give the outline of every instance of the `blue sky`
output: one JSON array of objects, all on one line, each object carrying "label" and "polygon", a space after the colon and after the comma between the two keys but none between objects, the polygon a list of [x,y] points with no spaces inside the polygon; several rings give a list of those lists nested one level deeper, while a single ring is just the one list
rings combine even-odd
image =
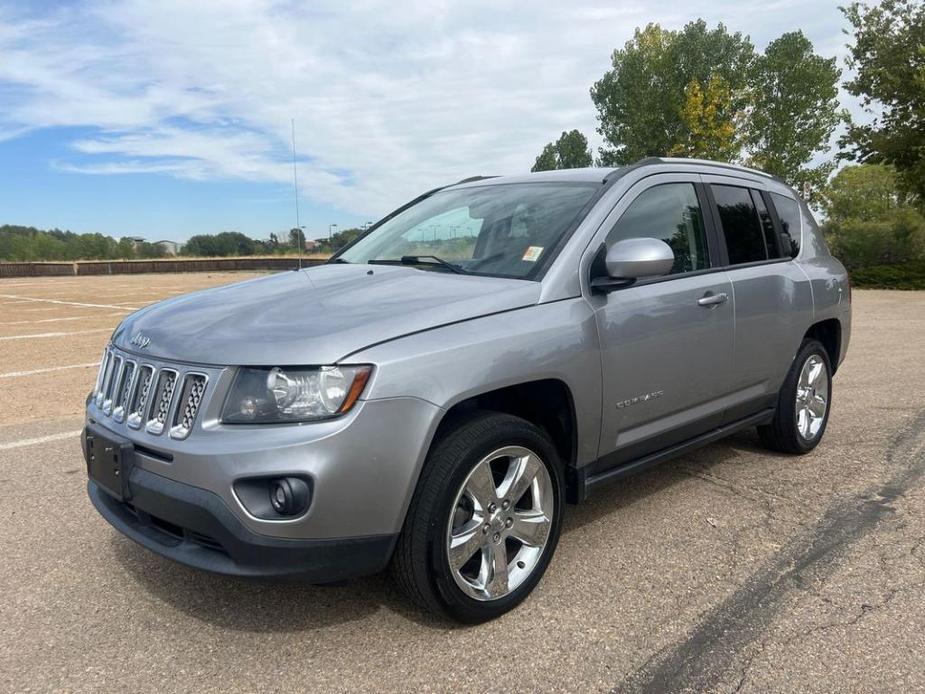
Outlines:
[{"label": "blue sky", "polygon": [[[0,2],[0,222],[181,241],[194,234],[235,229],[261,239],[294,226],[289,119],[296,118],[301,220],[309,238],[324,236],[330,223],[346,227],[376,219],[423,190],[470,175],[527,171],[544,143],[576,126],[599,144],[588,88],[608,68],[610,52],[631,37],[634,28],[653,21],[674,29],[699,16],[750,35],[759,49],[779,34],[801,28],[822,55],[844,57],[846,50],[838,2],[778,0],[627,2],[443,2],[439,0],[335,2],[255,0],[104,0],[84,2]],[[845,97],[844,105],[857,113],[857,104]]]}]

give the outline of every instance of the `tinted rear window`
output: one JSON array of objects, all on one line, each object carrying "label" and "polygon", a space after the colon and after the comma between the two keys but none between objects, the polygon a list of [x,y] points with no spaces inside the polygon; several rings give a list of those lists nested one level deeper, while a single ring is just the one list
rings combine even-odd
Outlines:
[{"label": "tinted rear window", "polygon": [[769,259],[782,257],[778,247],[778,243],[775,237],[775,227],[770,213],[765,203],[761,193],[757,190],[751,189],[752,198],[756,206],[763,232]]},{"label": "tinted rear window", "polygon": [[711,185],[712,191],[718,210],[729,257],[729,263],[733,265],[766,260],[768,256],[764,238],[764,234],[755,205],[747,188],[721,185]]},{"label": "tinted rear window", "polygon": [[784,249],[792,257],[799,255],[801,234],[800,210],[798,203],[791,198],[775,193],[771,193],[771,198],[781,224],[781,242]]}]

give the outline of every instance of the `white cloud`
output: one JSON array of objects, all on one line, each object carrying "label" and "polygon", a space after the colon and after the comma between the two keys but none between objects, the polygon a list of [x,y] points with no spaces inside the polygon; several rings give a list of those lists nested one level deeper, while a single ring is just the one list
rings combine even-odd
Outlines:
[{"label": "white cloud", "polygon": [[654,20],[675,28],[698,15],[752,35],[759,46],[780,33],[803,26],[817,46],[837,46],[841,27],[835,2],[808,3],[797,0],[687,2],[668,0],[656,7],[640,2],[436,2],[311,2],[256,0],[128,0],[121,2],[99,0],[39,16],[23,15],[18,5],[0,6],[0,138],[56,126],[92,126],[97,134],[73,142],[74,160],[57,160],[57,168],[84,173],[153,172],[195,179],[233,178],[288,183],[290,118],[296,118],[301,182],[305,196],[359,214],[379,214],[428,187],[474,174],[525,171],[543,144],[565,129],[579,127],[596,142],[594,110],[587,91],[609,65],[610,52],[630,38],[633,28]]}]

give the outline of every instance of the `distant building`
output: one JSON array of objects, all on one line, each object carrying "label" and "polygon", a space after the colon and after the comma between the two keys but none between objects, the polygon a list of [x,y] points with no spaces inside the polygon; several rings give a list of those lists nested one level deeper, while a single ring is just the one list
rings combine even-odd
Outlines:
[{"label": "distant building", "polygon": [[129,240],[132,244],[133,248],[136,249],[145,242],[145,238],[137,236],[126,236],[125,239]]},{"label": "distant building", "polygon": [[304,245],[304,250],[307,252],[311,252],[315,251],[318,245],[316,241],[312,240],[305,240]]},{"label": "distant building", "polygon": [[182,247],[181,243],[169,240],[162,240],[154,242],[154,245],[158,246],[164,249],[165,253],[169,255],[178,255]]}]

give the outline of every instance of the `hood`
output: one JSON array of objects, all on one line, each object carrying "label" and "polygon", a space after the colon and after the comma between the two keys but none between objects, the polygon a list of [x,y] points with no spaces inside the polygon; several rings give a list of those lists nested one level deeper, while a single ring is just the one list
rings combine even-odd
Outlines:
[{"label": "hood", "polygon": [[[344,265],[333,264],[279,274],[196,292],[149,306],[127,317],[113,336],[114,343],[124,350],[169,360],[222,365],[317,365],[335,363],[351,353],[370,345],[447,324],[535,304],[541,295],[539,282],[456,274],[397,266]],[[149,341],[143,351],[131,344],[131,338],[141,332]]]}]

